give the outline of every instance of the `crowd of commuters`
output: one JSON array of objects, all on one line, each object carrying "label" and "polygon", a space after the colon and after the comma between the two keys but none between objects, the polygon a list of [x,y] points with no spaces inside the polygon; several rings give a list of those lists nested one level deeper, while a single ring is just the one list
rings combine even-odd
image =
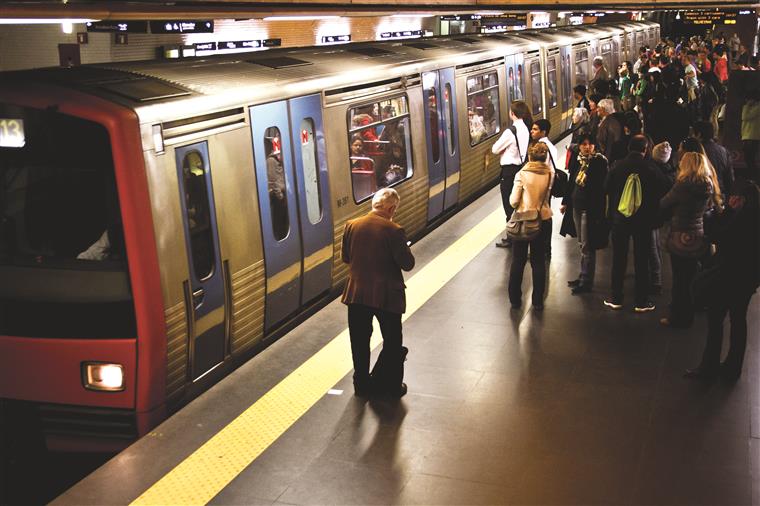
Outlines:
[{"label": "crowd of commuters", "polygon": [[[750,90],[741,111],[745,169],[735,175],[730,153],[717,141],[729,70],[758,70],[758,61],[736,37],[667,40],[653,49],[642,48],[635,64],[624,62],[613,76],[598,57],[593,62],[594,73],[588,89],[581,84],[574,89],[573,136],[564,169],[558,167],[556,150],[547,137],[552,124],[544,119],[534,121],[522,100],[511,103],[512,128],[505,130],[491,150],[502,157],[502,199],[508,220],[507,235],[496,246],[513,248],[508,297],[513,308],[521,307],[523,272],[529,257],[533,276],[532,306],[537,310],[543,309],[552,215],[550,198],[561,196],[562,235],[576,237],[581,250],[579,278],[568,281],[573,296],[593,291],[598,250],[612,246],[611,295],[604,300],[604,306],[618,311],[624,307],[624,285],[629,247],[632,241],[635,279],[633,310],[639,314],[656,310],[652,297],[662,291],[662,249],[669,254],[672,277],[671,302],[659,323],[670,328],[687,328],[693,325],[695,311],[708,311],[708,340],[701,365],[686,372],[688,377],[711,378],[721,375],[735,380],[741,373],[747,332],[746,317],[749,300],[760,283],[760,212],[757,179],[757,150],[760,145],[760,92]],[[727,314],[731,318],[730,350],[724,363],[720,363],[723,323]],[[531,228],[523,222],[530,219],[541,221],[536,233],[526,238],[524,231]]]}]

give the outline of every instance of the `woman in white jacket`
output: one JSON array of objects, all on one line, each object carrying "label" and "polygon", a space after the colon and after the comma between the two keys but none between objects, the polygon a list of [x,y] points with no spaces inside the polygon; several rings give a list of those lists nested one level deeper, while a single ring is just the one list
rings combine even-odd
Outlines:
[{"label": "woman in white jacket", "polygon": [[548,149],[544,143],[536,143],[528,150],[529,162],[516,174],[509,201],[512,207],[519,212],[538,210],[542,221],[541,230],[537,237],[529,241],[514,241],[508,288],[510,301],[512,308],[520,308],[522,301],[522,281],[529,250],[533,284],[532,303],[535,310],[542,310],[546,279],[545,250],[545,241],[549,239],[548,234],[552,212],[549,202],[549,194],[553,180],[553,172],[547,163]]}]

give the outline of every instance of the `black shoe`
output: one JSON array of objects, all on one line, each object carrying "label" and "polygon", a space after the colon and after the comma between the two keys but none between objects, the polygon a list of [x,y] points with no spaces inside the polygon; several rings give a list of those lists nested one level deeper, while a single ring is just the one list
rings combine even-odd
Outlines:
[{"label": "black shoe", "polygon": [[505,248],[511,248],[512,246],[512,240],[507,238],[502,238],[501,240],[496,243],[496,247]]},{"label": "black shoe", "polygon": [[580,284],[573,287],[572,286],[571,293],[572,295],[576,295],[584,293],[588,293],[592,291],[592,289],[590,285],[589,285]]},{"label": "black shoe", "polygon": [[582,283],[581,279],[576,279],[567,282],[567,286],[573,288],[582,284]]},{"label": "black shoe", "polygon": [[406,383],[402,382],[399,387],[385,392],[389,396],[395,398],[400,398],[407,394],[408,389]]},{"label": "black shoe", "polygon": [[354,388],[355,396],[367,398],[372,396],[374,394],[374,390],[371,383],[363,384],[365,383],[359,383],[361,384],[354,383]]}]

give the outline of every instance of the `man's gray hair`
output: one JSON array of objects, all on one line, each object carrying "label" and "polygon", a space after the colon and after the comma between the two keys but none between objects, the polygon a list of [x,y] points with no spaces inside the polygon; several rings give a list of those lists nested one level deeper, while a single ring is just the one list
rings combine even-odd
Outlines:
[{"label": "man's gray hair", "polygon": [[575,124],[584,124],[590,121],[590,117],[588,111],[585,107],[579,107],[574,109],[572,117],[572,122]]},{"label": "man's gray hair", "polygon": [[394,188],[382,188],[375,193],[372,200],[372,208],[375,209],[387,210],[394,206],[398,205],[400,201],[400,197]]},{"label": "man's gray hair", "polygon": [[612,114],[615,112],[615,108],[613,100],[611,99],[606,98],[599,101],[600,102],[596,105],[600,108],[605,110],[608,114]]},{"label": "man's gray hair", "polygon": [[602,57],[600,56],[595,56],[592,62],[593,65],[602,66],[604,65],[604,61]]}]

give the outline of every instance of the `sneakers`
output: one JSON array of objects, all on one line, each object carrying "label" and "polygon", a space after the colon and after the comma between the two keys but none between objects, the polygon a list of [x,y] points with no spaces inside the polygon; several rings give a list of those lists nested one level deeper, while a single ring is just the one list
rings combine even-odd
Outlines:
[{"label": "sneakers", "polygon": [[623,303],[614,299],[609,300],[605,299],[604,301],[604,305],[614,310],[619,310],[623,308]]},{"label": "sneakers", "polygon": [[655,305],[652,301],[647,301],[646,303],[642,305],[638,305],[634,307],[634,311],[637,313],[641,313],[653,311],[655,309]]}]

